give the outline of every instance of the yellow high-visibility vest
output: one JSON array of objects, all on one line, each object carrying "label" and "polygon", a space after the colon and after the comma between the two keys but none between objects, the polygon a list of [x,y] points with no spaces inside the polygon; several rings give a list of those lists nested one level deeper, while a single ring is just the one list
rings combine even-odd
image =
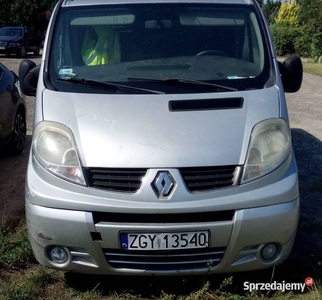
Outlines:
[{"label": "yellow high-visibility vest", "polygon": [[97,38],[92,35],[89,28],[86,31],[85,36],[82,47],[82,55],[84,63],[89,66],[101,65],[120,62],[121,58],[120,47],[120,43],[118,34],[113,30],[111,26],[92,26],[97,36]]}]

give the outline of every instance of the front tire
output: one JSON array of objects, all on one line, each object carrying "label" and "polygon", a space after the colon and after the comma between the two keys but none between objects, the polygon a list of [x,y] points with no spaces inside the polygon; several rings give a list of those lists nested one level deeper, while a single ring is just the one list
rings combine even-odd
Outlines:
[{"label": "front tire", "polygon": [[15,117],[14,124],[14,128],[12,133],[12,137],[8,145],[7,149],[7,153],[10,155],[17,155],[21,153],[23,149],[25,144],[26,134],[26,120],[25,115],[22,111],[18,111]]},{"label": "front tire", "polygon": [[39,45],[35,48],[37,49],[33,51],[33,52],[35,56],[39,56],[40,52],[40,46]]},{"label": "front tire", "polygon": [[27,53],[27,51],[26,47],[22,46],[20,49],[19,54],[19,56],[23,58],[26,57]]}]

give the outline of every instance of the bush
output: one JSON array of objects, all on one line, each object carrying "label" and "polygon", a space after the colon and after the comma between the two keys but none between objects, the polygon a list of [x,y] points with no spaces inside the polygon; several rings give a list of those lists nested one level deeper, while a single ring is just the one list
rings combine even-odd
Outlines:
[{"label": "bush", "polygon": [[322,55],[322,29],[318,27],[313,24],[307,24],[300,27],[299,28],[299,34],[296,39],[295,42],[295,53],[299,54],[301,56],[307,57],[311,57],[317,59],[319,59]]},{"label": "bush", "polygon": [[322,31],[318,31],[313,35],[312,44],[312,55],[310,55],[314,58],[321,60],[322,54]]},{"label": "bush", "polygon": [[316,32],[316,27],[311,24],[307,24],[309,25],[304,25],[300,27],[299,28],[299,34],[295,41],[295,51],[298,55],[306,57],[311,57],[312,55],[312,50],[313,36],[314,36]]},{"label": "bush", "polygon": [[272,25],[271,24],[270,28],[274,42],[277,55],[282,56],[288,54],[292,54],[296,53],[295,48],[296,50],[295,43],[295,42],[300,33],[298,28],[294,27],[281,23],[277,23]]}]

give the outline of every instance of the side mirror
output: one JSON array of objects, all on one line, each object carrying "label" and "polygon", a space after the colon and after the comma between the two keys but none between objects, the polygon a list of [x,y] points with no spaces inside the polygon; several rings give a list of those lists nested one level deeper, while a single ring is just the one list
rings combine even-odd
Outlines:
[{"label": "side mirror", "polygon": [[292,93],[297,92],[300,88],[302,83],[303,73],[303,69],[302,62],[300,58],[296,56],[293,56],[288,58],[283,62],[284,63],[278,62],[281,75],[281,77],[284,89],[285,92]]},{"label": "side mirror", "polygon": [[19,78],[21,89],[24,94],[28,96],[35,96],[36,92],[39,74],[40,69],[40,65],[36,66],[36,65],[33,61],[25,59],[21,61],[19,68]]}]

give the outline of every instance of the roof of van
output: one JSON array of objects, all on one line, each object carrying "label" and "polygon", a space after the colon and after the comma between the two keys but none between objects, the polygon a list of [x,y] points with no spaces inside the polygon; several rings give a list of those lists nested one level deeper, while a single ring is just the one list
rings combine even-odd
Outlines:
[{"label": "roof of van", "polygon": [[235,4],[253,4],[253,0],[67,0],[63,1],[62,6],[81,6],[94,5],[115,4],[128,4],[161,3],[212,3]]}]

